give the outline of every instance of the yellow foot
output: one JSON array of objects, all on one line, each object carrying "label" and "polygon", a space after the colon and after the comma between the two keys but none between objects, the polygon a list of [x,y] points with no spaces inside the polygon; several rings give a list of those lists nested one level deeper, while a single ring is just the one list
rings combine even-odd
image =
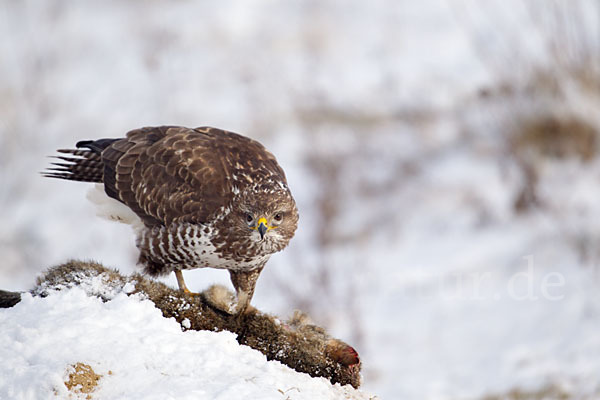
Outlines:
[{"label": "yellow foot", "polygon": [[194,296],[198,296],[201,294],[199,293],[190,291],[186,286],[185,288],[181,289],[186,295]]},{"label": "yellow foot", "polygon": [[181,270],[175,270],[174,272],[176,276],[179,288],[186,294],[192,296],[198,296],[199,294],[200,293],[195,293],[190,291],[187,287],[184,281],[183,276]]}]

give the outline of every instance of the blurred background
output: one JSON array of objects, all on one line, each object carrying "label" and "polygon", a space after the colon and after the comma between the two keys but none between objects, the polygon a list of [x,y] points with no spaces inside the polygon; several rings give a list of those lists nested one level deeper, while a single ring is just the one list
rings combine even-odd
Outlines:
[{"label": "blurred background", "polygon": [[[47,166],[55,149],[72,147],[77,140],[123,136],[129,129],[154,125],[215,126],[257,138],[279,158],[301,211],[300,227],[289,248],[273,257],[258,282],[254,305],[285,317],[298,308],[357,349],[364,363],[364,389],[385,399],[600,399],[600,51],[600,3],[596,0],[425,0],[318,0],[281,2],[269,0],[211,2],[8,0],[0,1],[0,288],[26,290],[43,269],[72,258],[92,259],[128,273],[136,270],[137,250],[129,227],[99,219],[86,197],[88,184],[44,179],[37,173]],[[199,291],[215,281],[230,285],[227,271],[197,270],[186,273],[187,286]]]}]

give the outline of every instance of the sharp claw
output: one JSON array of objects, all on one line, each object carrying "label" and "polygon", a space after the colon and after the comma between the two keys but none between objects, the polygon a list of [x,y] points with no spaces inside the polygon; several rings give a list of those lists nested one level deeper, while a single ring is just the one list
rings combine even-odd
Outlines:
[{"label": "sharp claw", "polygon": [[194,296],[198,296],[199,294],[200,293],[195,293],[190,291],[187,287],[184,281],[183,276],[181,270],[175,270],[174,272],[176,276],[179,288],[186,294],[189,295]]},{"label": "sharp claw", "polygon": [[199,293],[190,291],[187,287],[183,288],[182,291],[187,295],[194,296],[198,296],[201,294]]}]

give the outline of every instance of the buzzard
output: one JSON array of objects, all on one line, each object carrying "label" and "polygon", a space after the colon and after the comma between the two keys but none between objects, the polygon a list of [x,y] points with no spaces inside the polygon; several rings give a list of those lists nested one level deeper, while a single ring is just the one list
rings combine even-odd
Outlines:
[{"label": "buzzard", "polygon": [[151,277],[174,272],[180,289],[191,294],[184,281],[181,270],[207,267],[227,269],[236,292],[236,299],[222,307],[230,314],[240,314],[246,309],[252,297],[258,276],[272,254],[285,248],[297,229],[298,212],[283,171],[272,154],[256,141],[238,134],[210,127],[190,128],[171,126],[159,126],[132,130],[123,138],[79,141],[76,145],[77,149],[61,149],[57,158],[61,160],[45,171],[44,176],[69,180],[97,183],[97,192],[89,197],[101,206],[101,212],[108,218],[133,225],[137,237],[136,244],[140,252],[138,262]]}]

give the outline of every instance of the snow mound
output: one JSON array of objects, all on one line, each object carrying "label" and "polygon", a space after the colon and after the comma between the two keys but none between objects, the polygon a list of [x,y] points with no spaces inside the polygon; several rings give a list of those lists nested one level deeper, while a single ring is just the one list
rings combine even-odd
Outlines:
[{"label": "snow mound", "polygon": [[[181,327],[173,318],[165,319],[152,302],[139,295],[116,294],[108,303],[97,297],[89,297],[81,287],[74,287],[67,290],[54,291],[44,298],[23,293],[21,302],[12,308],[0,310],[0,336],[3,342],[0,348],[0,399],[82,398],[103,399],[231,399],[245,398],[270,399],[368,399],[372,397],[349,386],[332,385],[326,378],[311,378],[308,374],[299,373],[275,361],[268,361],[263,354],[246,346],[239,345],[234,334],[229,332],[182,331]],[[82,393],[68,389],[66,383],[78,362],[87,365],[100,377],[92,393]]]}]

